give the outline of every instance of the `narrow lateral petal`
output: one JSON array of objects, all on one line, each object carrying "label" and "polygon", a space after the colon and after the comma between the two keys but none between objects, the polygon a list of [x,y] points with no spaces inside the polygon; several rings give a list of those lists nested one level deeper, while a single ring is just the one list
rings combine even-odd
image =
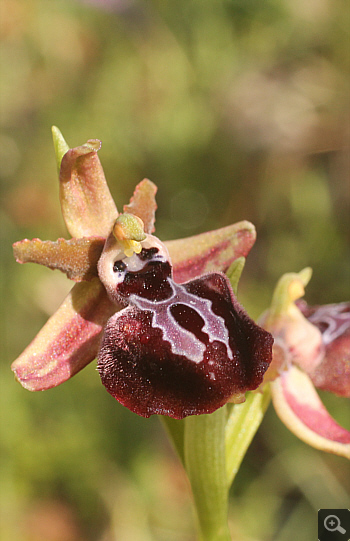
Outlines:
[{"label": "narrow lateral petal", "polygon": [[322,403],[309,377],[295,366],[291,366],[288,370],[282,373],[271,385],[272,397],[275,409],[278,415],[283,422],[294,434],[307,443],[315,448],[350,458],[350,432],[339,425],[329,414]]},{"label": "narrow lateral petal", "polygon": [[172,259],[174,277],[175,281],[180,283],[191,279],[211,271],[226,271],[232,262],[239,257],[246,257],[255,242],[256,236],[255,226],[246,220],[232,225],[216,230],[183,239],[164,242]]},{"label": "narrow lateral petal", "polygon": [[157,187],[154,183],[147,179],[145,179],[136,186],[133,196],[131,197],[129,205],[125,205],[123,211],[127,213],[133,214],[142,219],[144,226],[144,231],[149,234],[152,234],[155,230],[154,224],[155,222],[155,212],[157,208],[155,197],[157,191]]},{"label": "narrow lateral petal", "polygon": [[90,281],[98,276],[97,269],[97,262],[101,255],[105,241],[103,237],[88,237],[90,238],[69,239],[71,240],[59,239],[56,241],[43,241],[36,238],[31,240],[25,239],[21,241],[17,242],[13,245],[14,255],[18,263],[26,263],[30,262],[40,264],[52,269],[57,269],[67,274],[67,277],[77,282],[84,281]]},{"label": "narrow lateral petal", "polygon": [[107,185],[102,166],[97,154],[101,144],[99,140],[89,140],[86,144],[69,150],[62,158],[60,173],[60,197],[63,216],[68,230],[72,237],[97,236],[107,237],[118,214],[116,207]]},{"label": "narrow lateral petal", "polygon": [[11,366],[17,378],[24,388],[33,391],[45,390],[61,384],[79,371],[96,357],[104,325],[117,308],[108,298],[104,288],[97,278],[91,282],[76,284],[60,307],[48,321],[31,343]]}]

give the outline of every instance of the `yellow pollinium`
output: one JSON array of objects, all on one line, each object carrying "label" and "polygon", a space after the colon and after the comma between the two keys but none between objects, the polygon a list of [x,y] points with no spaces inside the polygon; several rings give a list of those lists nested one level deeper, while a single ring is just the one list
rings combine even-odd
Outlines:
[{"label": "yellow pollinium", "polygon": [[144,230],[144,224],[140,218],[131,214],[125,213],[119,215],[113,227],[113,234],[121,248],[127,257],[131,257],[135,253],[140,253],[142,249],[141,243],[146,237]]}]

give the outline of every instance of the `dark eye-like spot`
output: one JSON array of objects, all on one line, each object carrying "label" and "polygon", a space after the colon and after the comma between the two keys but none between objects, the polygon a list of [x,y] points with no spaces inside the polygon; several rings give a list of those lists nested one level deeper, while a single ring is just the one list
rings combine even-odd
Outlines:
[{"label": "dark eye-like spot", "polygon": [[122,260],[118,260],[114,262],[113,268],[113,272],[122,272],[126,269],[126,265]]},{"label": "dark eye-like spot", "polygon": [[194,334],[200,341],[205,341],[206,335],[201,331],[205,323],[204,319],[201,316],[195,309],[191,307],[181,303],[175,303],[170,306],[170,311],[172,315],[175,319],[177,323]]},{"label": "dark eye-like spot", "polygon": [[133,294],[153,301],[159,301],[172,295],[172,289],[168,279],[171,274],[171,268],[169,263],[157,260],[153,260],[149,262],[145,262],[143,268],[135,272],[126,272],[122,283],[118,284],[118,294],[125,298]]},{"label": "dark eye-like spot", "polygon": [[143,261],[149,260],[153,258],[153,257],[159,250],[158,248],[154,247],[148,249],[144,248],[142,250],[138,255],[139,259],[140,259]]}]

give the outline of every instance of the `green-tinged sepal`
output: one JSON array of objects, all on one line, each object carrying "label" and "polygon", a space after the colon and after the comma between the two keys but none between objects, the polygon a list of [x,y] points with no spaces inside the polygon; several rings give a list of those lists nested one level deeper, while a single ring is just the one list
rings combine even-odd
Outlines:
[{"label": "green-tinged sepal", "polygon": [[243,270],[245,265],[245,261],[246,261],[245,257],[241,256],[234,261],[229,268],[226,273],[230,281],[231,286],[236,296],[237,294],[238,288],[238,284]]},{"label": "green-tinged sepal", "polygon": [[304,296],[305,288],[309,282],[312,276],[312,270],[309,266],[298,273],[286,273],[280,278],[276,286],[269,311],[269,321],[274,319],[294,308],[294,302]]},{"label": "green-tinged sepal", "polygon": [[[298,364],[307,372],[316,367],[322,359],[324,347],[320,330],[305,318],[295,301],[301,298],[305,292],[305,287],[308,283],[312,274],[312,269],[308,267],[297,273],[288,273],[282,276],[278,282],[273,295],[271,306],[260,319],[259,323],[275,337],[275,360],[279,357],[280,369],[284,369],[293,362]],[[265,376],[265,382],[269,379],[271,370],[276,371],[276,363],[273,362]]]},{"label": "green-tinged sepal", "polygon": [[69,149],[70,148],[63,137],[62,133],[61,132],[56,126],[52,126],[52,132],[54,147],[56,158],[57,168],[58,172],[60,171],[61,163],[63,157]]}]

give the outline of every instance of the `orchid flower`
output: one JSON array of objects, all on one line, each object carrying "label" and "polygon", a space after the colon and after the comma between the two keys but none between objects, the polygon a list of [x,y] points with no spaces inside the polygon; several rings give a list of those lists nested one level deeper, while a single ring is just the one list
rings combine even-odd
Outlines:
[{"label": "orchid flower", "polygon": [[350,303],[333,304],[317,307],[310,307],[300,299],[304,294],[304,289],[311,277],[311,269],[307,268],[299,273],[289,273],[281,277],[276,287],[271,307],[260,319],[260,324],[274,335],[273,361],[265,375],[264,382],[270,382],[273,404],[278,415],[288,428],[301,439],[313,447],[350,458],[350,432],[338,424],[327,411],[314,387],[333,392],[339,396],[350,397]]},{"label": "orchid flower", "polygon": [[132,411],[144,417],[159,414],[185,468],[191,485],[198,519],[199,536],[202,541],[227,541],[231,539],[227,521],[229,488],[269,404],[271,395],[277,412],[288,427],[309,444],[321,449],[350,457],[350,433],[338,425],[322,405],[312,383],[345,396],[349,390],[349,305],[345,304],[313,309],[294,302],[301,297],[311,274],[309,269],[282,277],[276,289],[271,307],[263,316],[258,325],[250,319],[236,298],[237,284],[247,255],[255,241],[255,227],[247,221],[184,239],[162,242],[154,234],[156,185],[146,179],[138,184],[130,201],[119,214],[108,188],[98,156],[100,141],[90,140],[82,146],[70,149],[57,128],[52,129],[59,173],[60,197],[63,217],[72,239],[52,241],[23,240],[14,244],[14,254],[19,263],[33,262],[62,271],[76,283],[62,304],[12,366],[17,379],[27,389],[34,391],[49,389],[66,381],[97,357],[100,377],[108,392]]},{"label": "orchid flower", "polygon": [[64,272],[77,283],[61,306],[12,366],[17,378],[24,387],[33,391],[54,387],[70,378],[98,355],[98,367],[103,384],[117,400],[135,412],[146,417],[156,413],[179,419],[189,415],[211,413],[228,402],[243,402],[245,393],[258,387],[271,360],[272,336],[250,319],[236,300],[228,278],[217,271],[224,271],[238,258],[247,255],[255,239],[255,229],[248,221],[190,238],[162,243],[153,235],[156,205],[155,200],[156,186],[146,179],[141,182],[123,213],[119,214],[109,191],[97,153],[100,147],[100,141],[92,140],[77,148],[69,149],[58,129],[54,127],[53,132],[59,173],[62,214],[72,239],[55,241],[25,240],[15,243],[14,252],[18,263],[35,262]]}]

